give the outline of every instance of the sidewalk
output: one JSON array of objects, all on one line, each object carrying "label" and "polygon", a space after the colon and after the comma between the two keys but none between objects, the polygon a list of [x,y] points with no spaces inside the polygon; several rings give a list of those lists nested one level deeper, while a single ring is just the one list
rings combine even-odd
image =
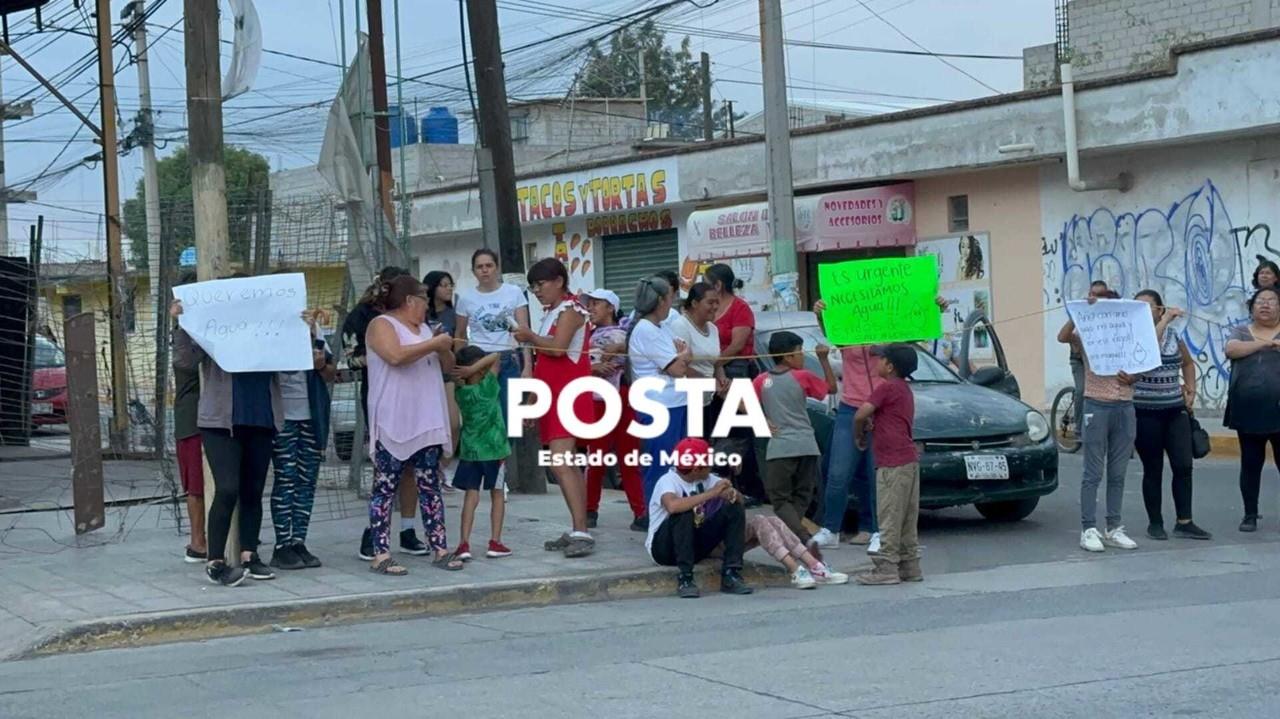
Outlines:
[{"label": "sidewalk", "polygon": [[[67,520],[59,513],[23,515],[21,525],[0,525],[0,659],[26,655],[196,639],[347,622],[385,620],[497,608],[669,594],[674,591],[673,570],[654,566],[643,549],[644,534],[629,531],[630,513],[620,492],[607,491],[602,506],[596,554],[572,561],[541,547],[567,529],[567,511],[558,492],[543,496],[511,495],[503,540],[516,554],[506,559],[485,559],[482,552],[461,572],[448,572],[432,567],[427,558],[395,554],[411,573],[405,577],[375,576],[355,554],[365,519],[361,511],[344,518],[313,522],[307,546],[325,563],[320,569],[278,573],[276,580],[257,582],[248,579],[238,588],[216,587],[206,580],[202,565],[182,562],[185,537],[176,533],[170,507],[135,507],[110,511],[105,530],[76,539]],[[446,495],[450,544],[456,544],[461,493]],[[479,511],[471,545],[482,550],[489,536],[486,497]],[[747,575],[756,584],[786,580],[782,571],[756,566]],[[272,532],[267,512],[262,533],[264,561],[270,557]],[[751,558],[774,564],[757,549]],[[714,572],[712,562],[704,562],[699,571]],[[394,550],[399,519],[391,537]]]}]

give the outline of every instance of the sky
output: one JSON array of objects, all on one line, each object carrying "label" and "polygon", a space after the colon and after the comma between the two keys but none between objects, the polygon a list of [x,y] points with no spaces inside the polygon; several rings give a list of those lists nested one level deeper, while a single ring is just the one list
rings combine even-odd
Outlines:
[{"label": "sky", "polygon": [[[268,157],[274,170],[314,165],[320,147],[328,106],[338,86],[344,36],[348,58],[354,52],[357,14],[363,29],[366,7],[360,0],[254,0],[262,22],[265,55],[253,89],[224,106],[225,142],[247,147]],[[96,151],[90,131],[10,58],[0,57],[4,101],[35,99],[35,117],[4,123],[5,170],[8,187],[21,190],[34,178],[39,203],[9,205],[9,233],[23,248],[36,215],[45,215],[45,262],[104,258],[102,167],[76,164]],[[1023,48],[1054,41],[1053,0],[782,0],[787,40],[914,51],[1020,56]],[[951,59],[789,45],[786,57],[791,100],[844,106],[868,112],[884,112],[1021,90],[1022,65],[1014,60]],[[618,27],[607,20],[660,4],[660,0],[498,0],[509,95],[516,98],[566,95],[585,58],[584,45]],[[405,107],[449,106],[455,114],[469,113],[457,0],[399,0],[399,47],[397,52],[396,0],[383,0],[387,74],[407,79],[388,91],[393,105],[400,91]],[[713,102],[732,101],[740,113],[761,109],[758,0],[689,0],[657,17],[672,46],[689,34],[693,51],[712,55]],[[46,27],[39,33],[29,12],[9,17],[12,46],[97,123],[97,68],[82,62],[94,49],[92,18],[71,0],[51,0],[42,13]],[[148,55],[161,158],[185,142],[185,73],[183,57],[182,0],[149,0]],[[114,56],[122,138],[140,107],[132,41],[117,46]],[[141,152],[135,149],[120,158],[122,200],[132,197],[142,172]],[[227,2],[223,0],[222,39],[233,37]],[[223,42],[222,71],[230,64],[231,45]],[[125,0],[112,2],[113,22],[117,23]],[[465,119],[461,131],[465,142],[472,136]]]}]

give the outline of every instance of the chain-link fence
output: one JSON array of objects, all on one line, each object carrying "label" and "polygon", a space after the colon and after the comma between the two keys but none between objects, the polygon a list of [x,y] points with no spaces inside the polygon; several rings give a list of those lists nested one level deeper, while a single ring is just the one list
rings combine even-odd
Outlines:
[{"label": "chain-link fence", "polygon": [[[6,315],[0,326],[0,388],[7,428],[0,445],[0,515],[69,510],[72,504],[70,434],[81,429],[67,426],[67,364],[64,332],[65,320],[86,313],[93,314],[99,426],[106,465],[104,488],[108,507],[160,502],[172,508],[163,522],[176,528],[186,524],[176,463],[173,418],[174,389],[170,347],[172,323],[168,310],[174,284],[195,279],[194,214],[190,201],[161,203],[162,246],[143,249],[126,241],[127,271],[123,281],[120,321],[124,339],[123,368],[128,431],[121,436],[111,431],[114,416],[110,285],[106,261],[33,245],[29,257],[5,259],[0,271],[0,300]],[[320,309],[321,327],[343,370],[339,327],[361,287],[353,289],[348,278],[346,213],[328,196],[277,198],[267,193],[229,203],[232,271],[255,275],[285,270],[305,275],[308,308]],[[352,374],[341,370],[332,391],[331,435],[321,472],[314,514],[316,520],[353,516],[368,511],[360,490],[369,483],[367,466],[357,475],[349,465],[353,454],[362,452],[357,419],[359,393]],[[33,431],[27,439],[7,426],[22,424],[14,415],[22,403]],[[0,535],[13,523],[0,520]],[[25,402],[14,403],[25,392]]]}]

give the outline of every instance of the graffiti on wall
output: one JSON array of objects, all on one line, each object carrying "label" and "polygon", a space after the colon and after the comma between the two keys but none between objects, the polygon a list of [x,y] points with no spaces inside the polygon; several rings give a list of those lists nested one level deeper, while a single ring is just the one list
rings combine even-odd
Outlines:
[{"label": "graffiti on wall", "polygon": [[1252,274],[1259,258],[1275,257],[1268,226],[1235,224],[1217,187],[1207,179],[1200,187],[1166,207],[1151,207],[1130,213],[1102,207],[1087,215],[1076,215],[1065,221],[1057,238],[1042,238],[1042,253],[1045,277],[1044,307],[1051,310],[1069,300],[1085,297],[1090,283],[1101,279],[1126,298],[1147,287],[1159,291],[1168,306],[1182,307],[1189,313],[1181,334],[1198,365],[1198,405],[1220,408],[1226,401],[1229,365],[1223,350],[1230,327],[1247,320],[1245,302],[1251,289]]}]

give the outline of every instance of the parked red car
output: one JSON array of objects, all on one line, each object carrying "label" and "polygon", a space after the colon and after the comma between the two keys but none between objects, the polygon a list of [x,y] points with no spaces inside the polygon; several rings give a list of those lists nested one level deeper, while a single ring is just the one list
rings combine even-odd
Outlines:
[{"label": "parked red car", "polygon": [[32,384],[33,392],[31,410],[33,425],[38,426],[66,423],[67,389],[65,355],[62,349],[45,337],[36,336]]}]

